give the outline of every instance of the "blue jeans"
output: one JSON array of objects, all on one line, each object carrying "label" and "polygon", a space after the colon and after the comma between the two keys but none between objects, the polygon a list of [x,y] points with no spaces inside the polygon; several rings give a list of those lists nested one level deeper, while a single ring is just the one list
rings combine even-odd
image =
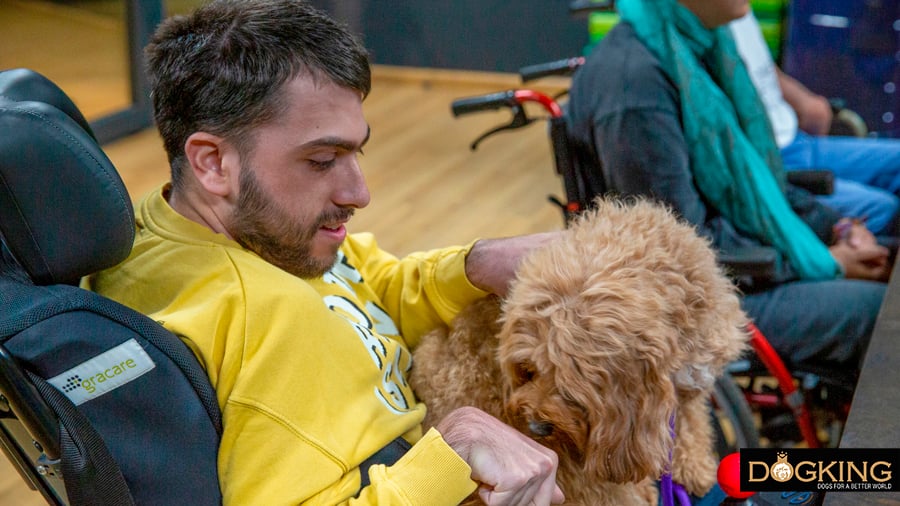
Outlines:
[{"label": "blue jeans", "polygon": [[780,149],[786,169],[827,169],[832,171],[836,176],[835,193],[818,197],[822,202],[845,216],[866,217],[870,230],[877,234],[893,234],[900,209],[900,157],[900,140],[891,138],[866,138],[831,136],[813,136],[800,132],[791,144]]},{"label": "blue jeans", "polygon": [[886,284],[870,281],[838,279],[825,281],[806,281],[786,283],[765,291],[743,295],[742,306],[790,369],[805,370],[827,378],[833,372],[832,378],[839,381],[847,376],[842,370],[859,371],[885,292]]}]

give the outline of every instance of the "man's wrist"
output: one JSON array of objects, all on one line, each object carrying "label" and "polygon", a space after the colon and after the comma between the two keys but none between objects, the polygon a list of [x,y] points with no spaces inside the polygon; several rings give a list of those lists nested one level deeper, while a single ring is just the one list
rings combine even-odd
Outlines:
[{"label": "man's wrist", "polygon": [[466,258],[465,269],[466,276],[473,285],[485,291],[504,296],[508,290],[509,284],[515,276],[516,270],[523,257],[536,248],[558,236],[559,232],[545,232],[535,234],[496,239],[483,239],[476,241],[470,250]]},{"label": "man's wrist", "polygon": [[471,407],[462,407],[451,412],[434,427],[439,432],[446,443],[464,460],[468,461],[473,439],[471,432],[478,424],[477,420],[474,414],[477,410]]}]

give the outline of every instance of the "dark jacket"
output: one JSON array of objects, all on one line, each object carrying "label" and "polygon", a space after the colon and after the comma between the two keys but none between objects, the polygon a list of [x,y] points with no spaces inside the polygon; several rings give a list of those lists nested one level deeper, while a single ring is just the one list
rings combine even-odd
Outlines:
[{"label": "dark jacket", "polygon": [[[732,253],[742,248],[764,246],[758,239],[737,229],[703,198],[693,180],[687,142],[684,136],[681,118],[679,90],[663,71],[658,60],[637,38],[630,24],[620,23],[604,37],[574,76],[567,106],[569,133],[581,164],[589,175],[586,182],[594,193],[609,191],[625,196],[636,195],[648,196],[666,203],[712,241],[714,247],[723,254]],[[786,195],[793,209],[824,243],[830,241],[833,226],[841,217],[837,212],[823,205],[808,191],[788,185]],[[782,256],[777,262],[775,275],[769,282],[782,282],[798,278]]]}]

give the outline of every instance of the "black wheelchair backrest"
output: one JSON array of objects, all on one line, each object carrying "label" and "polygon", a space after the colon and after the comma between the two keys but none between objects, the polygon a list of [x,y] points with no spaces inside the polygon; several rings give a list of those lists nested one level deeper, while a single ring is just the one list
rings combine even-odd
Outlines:
[{"label": "black wheelchair backrest", "polygon": [[134,235],[134,218],[130,199],[121,178],[93,137],[81,113],[61,90],[43,76],[25,69],[0,72],[0,342],[0,446],[29,484],[53,504],[221,504],[216,463],[222,421],[215,395],[200,364],[182,341],[146,316],[77,286],[81,277],[119,263],[129,255]]}]

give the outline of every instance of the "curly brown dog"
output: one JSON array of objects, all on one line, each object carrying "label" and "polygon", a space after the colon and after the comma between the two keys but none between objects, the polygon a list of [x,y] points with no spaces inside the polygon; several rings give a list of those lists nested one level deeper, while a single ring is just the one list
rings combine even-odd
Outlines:
[{"label": "curly brown dog", "polygon": [[[714,485],[717,468],[708,403],[715,378],[746,349],[746,317],[739,305],[735,287],[717,265],[707,241],[663,207],[641,200],[627,202],[599,199],[596,209],[579,218],[564,233],[564,238],[533,251],[523,262],[505,300],[490,297],[477,302],[459,314],[448,329],[438,329],[425,336],[415,353],[410,382],[430,410],[425,423],[430,427],[452,410],[467,405],[481,408],[558,453],[560,461],[557,479],[570,504],[601,505],[657,504],[657,489],[654,483],[666,470],[691,494],[703,495]],[[676,421],[674,450],[669,421],[673,415]]]}]

